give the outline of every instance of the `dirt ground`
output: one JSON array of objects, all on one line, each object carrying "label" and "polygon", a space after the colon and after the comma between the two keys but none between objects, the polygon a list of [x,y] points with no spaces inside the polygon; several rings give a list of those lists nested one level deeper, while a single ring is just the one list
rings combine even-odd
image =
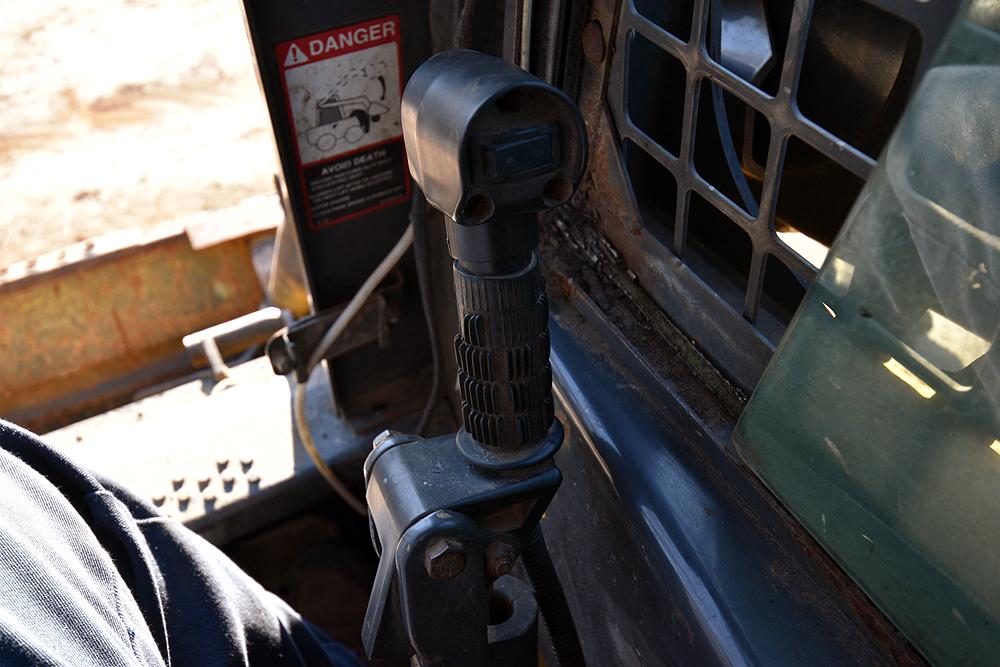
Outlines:
[{"label": "dirt ground", "polygon": [[188,214],[232,206],[253,195],[274,191],[272,177],[277,168],[265,106],[256,81],[238,0],[43,0],[38,2],[6,3],[0,11],[0,267],[58,249],[90,237],[132,226],[151,226]]}]

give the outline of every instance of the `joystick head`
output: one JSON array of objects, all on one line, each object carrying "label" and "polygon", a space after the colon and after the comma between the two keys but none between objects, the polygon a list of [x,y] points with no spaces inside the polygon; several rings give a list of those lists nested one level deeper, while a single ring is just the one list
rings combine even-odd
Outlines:
[{"label": "joystick head", "polygon": [[411,174],[429,202],[459,225],[477,225],[492,219],[526,214],[561,205],[571,198],[584,171],[587,149],[585,128],[579,110],[564,92],[501,59],[473,51],[459,50],[440,53],[419,67],[409,81],[402,98],[402,125]]}]

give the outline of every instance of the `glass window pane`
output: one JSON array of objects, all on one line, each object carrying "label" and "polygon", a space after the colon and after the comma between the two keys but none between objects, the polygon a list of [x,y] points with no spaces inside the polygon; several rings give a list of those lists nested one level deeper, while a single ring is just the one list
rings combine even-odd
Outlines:
[{"label": "glass window pane", "polygon": [[926,656],[943,664],[997,664],[1000,660],[1000,354],[1000,70],[1000,5],[983,0],[956,24],[940,56],[925,77],[737,427],[735,438],[745,460]]}]

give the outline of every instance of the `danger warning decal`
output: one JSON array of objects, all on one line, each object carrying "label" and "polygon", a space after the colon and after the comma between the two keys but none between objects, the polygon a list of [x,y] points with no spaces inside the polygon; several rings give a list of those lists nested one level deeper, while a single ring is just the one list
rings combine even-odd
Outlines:
[{"label": "danger warning decal", "polygon": [[389,16],[300,38],[276,45],[276,54],[281,72],[297,150],[300,175],[310,226],[316,227],[328,225],[403,201],[409,196],[410,187],[401,134],[400,107],[402,84],[398,16]]}]

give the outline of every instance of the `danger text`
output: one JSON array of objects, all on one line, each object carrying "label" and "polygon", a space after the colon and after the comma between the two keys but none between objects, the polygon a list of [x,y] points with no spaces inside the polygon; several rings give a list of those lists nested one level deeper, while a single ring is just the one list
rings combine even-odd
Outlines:
[{"label": "danger text", "polygon": [[355,48],[361,45],[370,44],[393,39],[396,34],[396,25],[394,21],[389,20],[382,22],[336,32],[323,39],[312,39],[308,41],[308,51],[311,59],[331,53]]}]

